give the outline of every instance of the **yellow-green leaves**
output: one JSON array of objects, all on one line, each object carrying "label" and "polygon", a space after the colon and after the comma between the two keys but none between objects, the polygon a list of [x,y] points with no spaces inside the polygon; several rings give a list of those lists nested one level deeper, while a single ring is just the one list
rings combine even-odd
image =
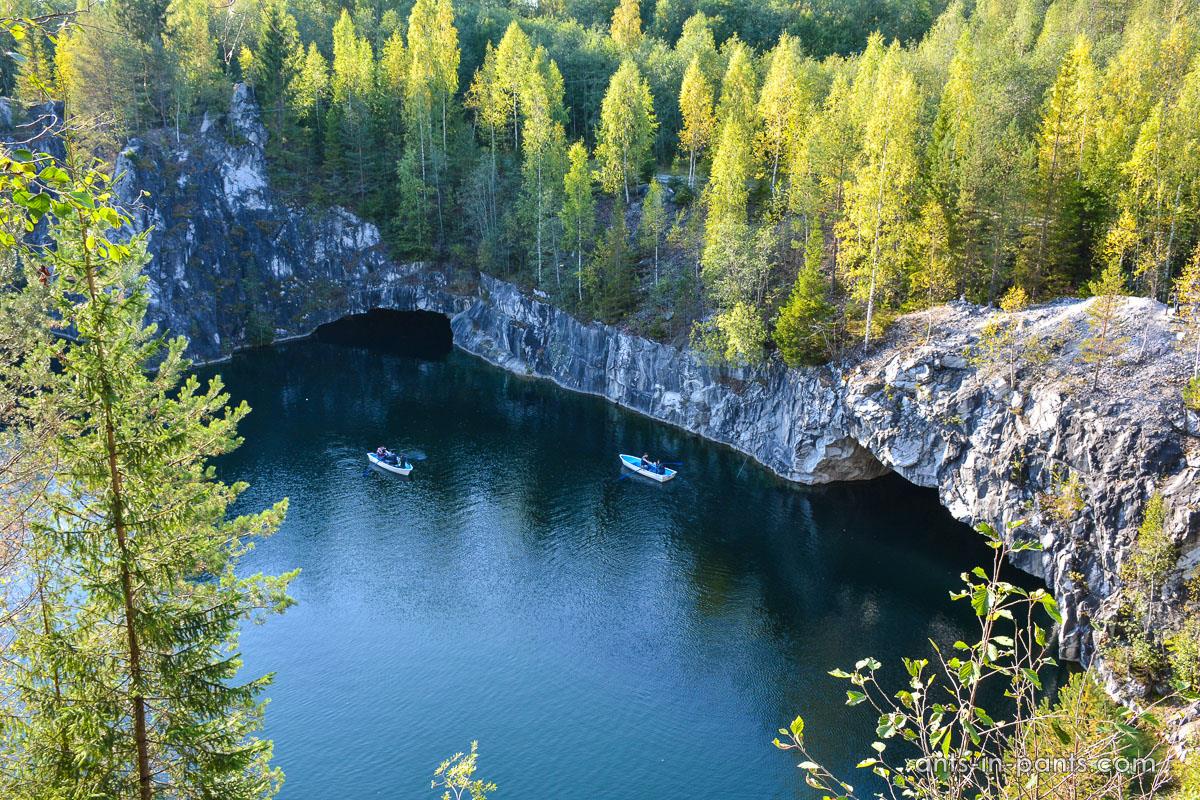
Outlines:
[{"label": "yellow-green leaves", "polygon": [[622,192],[626,203],[630,198],[630,185],[636,182],[648,160],[658,125],[649,86],[633,61],[625,61],[612,77],[602,103],[596,150],[598,165],[597,177],[605,191],[612,193]]},{"label": "yellow-green leaves", "polygon": [[682,127],[679,133],[679,142],[681,150],[687,154],[689,159],[688,178],[688,188],[694,188],[698,161],[701,155],[712,139],[715,126],[713,90],[703,72],[698,55],[693,57],[683,76],[679,99]]}]

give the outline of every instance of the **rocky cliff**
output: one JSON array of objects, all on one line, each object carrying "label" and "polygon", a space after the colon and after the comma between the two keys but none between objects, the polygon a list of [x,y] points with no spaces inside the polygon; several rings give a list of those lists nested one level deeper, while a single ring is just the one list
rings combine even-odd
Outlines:
[{"label": "rocky cliff", "polygon": [[1185,549],[1181,569],[1200,560],[1196,539],[1200,456],[1188,432],[1198,428],[1179,403],[1179,386],[1190,368],[1177,343],[1180,333],[1163,306],[1146,300],[1123,300],[1115,333],[1125,338],[1124,355],[1103,366],[1097,389],[1077,356],[1086,331],[1088,301],[1067,301],[1027,311],[1005,321],[1028,352],[1013,381],[1007,369],[975,366],[964,356],[975,347],[991,313],[962,303],[900,320],[885,341],[846,363],[797,371],[776,364],[750,369],[714,367],[695,354],[598,324],[586,324],[494,277],[464,282],[443,271],[389,261],[376,229],[341,208],[319,212],[291,207],[271,191],[262,150],[265,135],[248,92],[239,88],[226,119],[207,119],[199,132],[178,142],[165,133],[132,141],[120,157],[121,189],[141,228],[150,230],[152,313],[167,329],[190,336],[195,356],[212,359],[259,339],[308,333],[321,323],[375,307],[440,311],[450,316],[456,345],[508,370],[551,379],[566,388],[592,394],[738,449],[790,480],[808,483],[868,479],[892,469],[918,485],[936,488],[948,510],[964,522],[1027,520],[1024,531],[1039,538],[1046,548],[1020,564],[1049,584],[1064,610],[1063,655],[1087,660],[1091,652],[1091,620],[1115,588],[1117,569],[1128,554],[1148,496],[1158,490],[1168,498],[1170,530]]}]

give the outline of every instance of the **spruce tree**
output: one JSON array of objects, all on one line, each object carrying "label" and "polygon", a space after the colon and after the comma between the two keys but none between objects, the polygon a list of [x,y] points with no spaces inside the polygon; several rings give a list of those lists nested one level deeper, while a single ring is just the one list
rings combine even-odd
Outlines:
[{"label": "spruce tree", "polygon": [[[238,445],[236,426],[248,411],[244,404],[231,408],[218,378],[203,387],[188,371],[183,338],[165,341],[143,321],[150,297],[139,271],[145,260],[144,237],[122,242],[119,233],[129,224],[104,189],[109,177],[89,171],[44,173],[58,194],[47,204],[51,246],[24,249],[28,291],[43,292],[57,329],[74,331],[78,339],[45,339],[27,361],[30,369],[41,370],[42,390],[24,399],[32,413],[56,426],[46,446],[55,467],[52,488],[31,512],[29,566],[38,586],[35,604],[16,620],[13,648],[0,667],[7,713],[0,760],[15,768],[0,775],[0,793],[15,800],[76,797],[152,800],[153,796],[259,798],[273,796],[283,776],[270,766],[271,744],[258,738],[265,689],[271,678],[239,676],[238,631],[247,618],[286,607],[288,576],[240,576],[237,563],[256,538],[271,533],[284,517],[286,500],[259,514],[229,518],[227,511],[245,485],[220,483],[208,462]],[[41,366],[53,362],[59,367],[49,375]]]},{"label": "spruce tree", "polygon": [[821,265],[824,235],[819,226],[813,226],[806,243],[804,263],[797,277],[788,301],[780,310],[773,334],[773,338],[785,363],[791,367],[821,364],[832,355],[833,339],[829,324],[835,310],[827,299],[828,282],[822,273]]},{"label": "spruce tree", "polygon": [[295,21],[287,11],[284,0],[267,0],[264,4],[257,33],[257,46],[254,51],[252,75],[247,76],[255,86],[256,97],[269,130],[276,137],[282,137],[287,107],[287,89],[292,79],[293,71],[297,66],[292,57],[299,42]]}]

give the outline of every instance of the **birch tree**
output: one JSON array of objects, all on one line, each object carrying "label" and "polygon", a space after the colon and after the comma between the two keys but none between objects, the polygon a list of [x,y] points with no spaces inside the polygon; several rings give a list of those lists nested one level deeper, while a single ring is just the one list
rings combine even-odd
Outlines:
[{"label": "birch tree", "polygon": [[600,125],[597,134],[596,156],[598,163],[598,177],[604,190],[613,194],[622,192],[626,203],[630,202],[630,184],[636,182],[649,157],[658,125],[653,108],[653,99],[648,85],[632,61],[625,61],[611,79],[601,107]]},{"label": "birch tree", "polygon": [[899,49],[894,47],[888,51],[879,69],[864,133],[862,159],[847,190],[845,218],[837,226],[840,243],[839,267],[850,287],[852,296],[865,307],[863,343],[869,345],[879,304],[895,295],[895,279],[904,272],[905,250],[910,231],[913,199],[918,170],[916,142],[919,107],[918,91],[914,79],[899,63]]},{"label": "birch tree", "polygon": [[715,127],[713,104],[714,100],[712,87],[701,68],[699,56],[694,56],[684,74],[681,86],[679,101],[682,125],[679,135],[680,148],[688,157],[688,172],[687,183],[689,188],[694,188],[698,160],[710,141]]}]

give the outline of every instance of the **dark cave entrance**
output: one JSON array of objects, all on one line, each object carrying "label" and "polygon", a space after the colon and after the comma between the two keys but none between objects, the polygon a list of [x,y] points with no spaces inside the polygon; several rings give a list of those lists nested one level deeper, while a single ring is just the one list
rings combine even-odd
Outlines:
[{"label": "dark cave entrance", "polygon": [[319,341],[334,344],[367,348],[393,354],[429,359],[443,358],[453,350],[452,333],[449,318],[444,314],[428,311],[401,311],[386,309],[373,309],[366,313],[350,315],[318,327],[313,336]]}]

